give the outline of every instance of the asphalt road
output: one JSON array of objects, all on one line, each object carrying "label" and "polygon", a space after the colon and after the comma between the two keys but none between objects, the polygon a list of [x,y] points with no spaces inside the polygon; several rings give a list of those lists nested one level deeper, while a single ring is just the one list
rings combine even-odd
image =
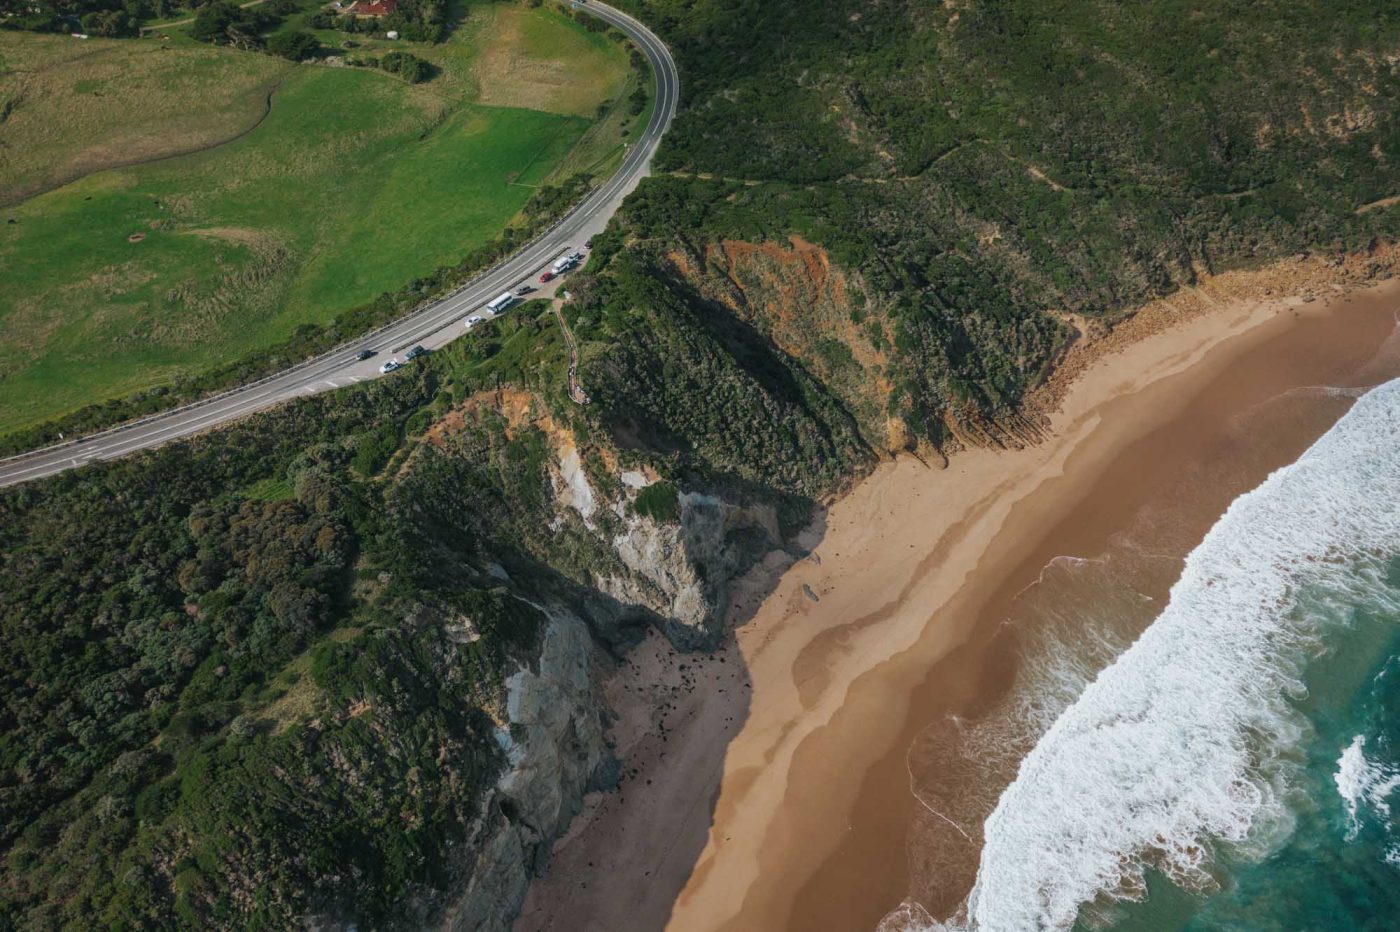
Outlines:
[{"label": "asphalt road", "polygon": [[[447,297],[334,350],[276,374],[197,402],[81,438],[0,460],[0,487],[52,475],[93,461],[112,459],[207,430],[291,399],[382,376],[378,368],[391,357],[403,358],[403,351],[418,344],[432,350],[465,333],[464,318],[480,311],[486,302],[524,282],[537,283],[538,275],[559,256],[579,249],[592,236],[602,231],[625,197],[649,171],[651,159],[676,110],[679,80],[671,53],[659,39],[634,18],[601,3],[589,2],[578,6],[627,34],[646,55],[656,81],[655,108],[642,136],[627,153],[619,170],[550,230],[516,254]],[[375,357],[361,362],[355,357],[362,348],[376,349]],[[560,283],[558,279],[537,296],[545,296]]]}]

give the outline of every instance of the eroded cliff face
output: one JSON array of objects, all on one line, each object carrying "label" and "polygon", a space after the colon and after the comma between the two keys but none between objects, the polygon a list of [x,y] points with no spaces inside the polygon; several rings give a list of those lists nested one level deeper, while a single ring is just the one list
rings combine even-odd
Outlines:
[{"label": "eroded cliff face", "polygon": [[[681,649],[702,649],[715,644],[722,633],[729,581],[771,550],[784,546],[777,513],[771,505],[735,503],[705,492],[677,488],[644,463],[624,464],[613,447],[596,443],[582,444],[572,429],[557,422],[534,395],[523,392],[501,392],[475,397],[428,434],[439,438],[483,406],[504,418],[511,433],[536,428],[545,436],[550,456],[547,466],[554,512],[551,528],[557,530],[576,519],[612,564],[583,582],[605,597],[589,619],[611,645],[628,640],[618,629],[618,615],[649,617]],[[642,496],[652,497],[657,514],[638,506]]]},{"label": "eroded cliff face", "polygon": [[[501,393],[489,398],[476,397],[467,405],[488,405],[516,431],[538,427],[547,439],[550,457],[547,467],[556,529],[576,520],[614,560],[612,571],[589,580],[599,597],[580,611],[555,604],[535,605],[549,617],[537,660],[508,676],[495,734],[507,764],[483,803],[456,874],[466,879],[460,894],[441,912],[437,927],[454,931],[508,929],[533,878],[547,868],[550,850],[579,809],[586,792],[615,787],[620,766],[605,737],[610,715],[599,682],[615,666],[621,616],[649,618],[680,649],[705,649],[717,643],[724,630],[729,581],[784,542],[773,507],[735,504],[712,494],[676,488],[646,465],[623,466],[614,450],[581,446],[573,431],[552,419],[535,398],[524,393]],[[455,411],[432,434],[441,440],[464,415]]]},{"label": "eroded cliff face", "polygon": [[678,521],[662,522],[630,512],[624,496],[611,505],[623,524],[621,532],[611,539],[614,548],[631,575],[600,579],[599,588],[621,601],[644,604],[658,615],[663,632],[681,649],[702,649],[713,646],[722,634],[728,597],[728,581],[781,542],[774,510],[764,506],[749,508],[734,505],[711,495],[686,491],[678,495]]},{"label": "eroded cliff face", "polygon": [[[857,423],[862,439],[873,450],[889,454],[917,451],[921,457],[943,463],[947,454],[966,447],[1016,447],[1039,441],[1044,425],[1040,417],[1007,410],[992,417],[969,404],[951,404],[931,413],[940,426],[936,443],[910,429],[910,423],[929,419],[930,411],[917,411],[907,388],[899,388],[899,367],[914,364],[909,355],[895,349],[899,327],[891,300],[869,286],[858,272],[840,269],[824,249],[793,235],[786,243],[725,240],[694,248],[674,248],[666,257],[676,273],[703,298],[751,325],[794,363],[813,375]],[[951,361],[941,352],[938,365],[946,369]]]},{"label": "eroded cliff face", "polygon": [[509,765],[483,802],[476,835],[465,847],[469,853],[464,873],[470,877],[465,889],[443,918],[441,928],[469,932],[507,929],[518,911],[533,876],[546,868],[551,846],[577,812],[584,793],[616,785],[618,765],[604,738],[605,712],[597,685],[601,658],[585,623],[565,608],[546,607],[549,618],[536,667],[522,666],[506,680],[505,715],[495,732]]},{"label": "eroded cliff face", "polygon": [[758,243],[730,240],[707,244],[698,250],[674,250],[668,257],[675,270],[707,300],[716,303],[762,332],[776,347],[814,375],[839,400],[858,423],[864,439],[872,448],[896,452],[912,448],[912,440],[902,417],[891,412],[895,386],[888,373],[895,331],[884,302],[877,300],[859,275],[836,267],[825,250],[793,235],[786,244],[772,242]]},{"label": "eroded cliff face", "polygon": [[596,578],[597,589],[625,605],[643,607],[652,613],[668,638],[681,649],[705,649],[714,645],[723,633],[729,581],[783,542],[775,510],[767,505],[742,506],[702,492],[676,490],[674,519],[665,520],[638,512],[637,500],[646,490],[664,482],[649,468],[617,469],[614,495],[607,497],[593,487],[569,438],[562,446],[554,475],[557,500],[578,513],[584,524],[605,540],[627,572]]}]

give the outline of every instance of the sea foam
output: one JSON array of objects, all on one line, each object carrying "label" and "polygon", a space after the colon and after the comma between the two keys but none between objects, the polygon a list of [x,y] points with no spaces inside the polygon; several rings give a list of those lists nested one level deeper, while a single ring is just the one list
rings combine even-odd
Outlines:
[{"label": "sea foam", "polygon": [[1345,606],[1379,583],[1381,556],[1400,549],[1400,379],[1369,392],[1298,460],[1236,500],[1187,560],[1166,608],[1136,642],[1096,677],[1035,744],[986,821],[976,883],[957,917],[941,925],[907,903],[881,927],[997,930],[1068,929],[1086,904],[1142,897],[1148,870],[1158,870],[1186,889],[1211,889],[1210,857],[1215,844],[1263,845],[1286,824],[1284,760],[1304,728],[1288,700],[1302,694],[1301,669],[1329,625],[1346,616]]},{"label": "sea foam", "polygon": [[1362,808],[1368,806],[1389,824],[1391,812],[1389,798],[1400,785],[1400,772],[1381,763],[1368,759],[1365,753],[1366,737],[1358,734],[1338,758],[1334,781],[1347,811],[1349,823],[1347,840],[1355,840],[1361,830]]}]

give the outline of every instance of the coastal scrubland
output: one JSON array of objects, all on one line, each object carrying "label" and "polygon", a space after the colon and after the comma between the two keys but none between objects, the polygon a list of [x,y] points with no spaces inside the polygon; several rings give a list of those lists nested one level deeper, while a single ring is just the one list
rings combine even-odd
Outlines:
[{"label": "coastal scrubland", "polygon": [[[628,204],[616,235],[655,245],[632,249],[628,269],[642,265],[664,283],[684,256],[698,278],[732,290],[713,244],[731,241],[784,243],[794,233],[822,247],[837,268],[860,284],[849,315],[869,345],[892,348],[878,363],[850,370],[853,377],[887,382],[885,410],[914,438],[954,442],[959,427],[1011,415],[1069,334],[1066,312],[1106,319],[1214,273],[1312,250],[1358,251],[1395,234],[1395,210],[1357,211],[1396,192],[1400,140],[1393,106],[1400,23],[1366,5],[1037,3],[714,3],[690,8],[664,2],[630,4],[668,37],[684,73],[684,110],[657,159],[660,176]],[[738,297],[737,315],[770,339],[777,328],[766,303]],[[805,369],[840,369],[839,353],[802,352]],[[862,434],[874,444],[885,426],[867,422]]]},{"label": "coastal scrubland", "polygon": [[[621,652],[639,625],[677,632],[666,604],[618,612],[615,602],[648,588],[616,565],[626,528],[692,524],[697,500],[771,513],[775,538],[716,520],[738,558],[693,567],[704,586],[717,586],[803,526],[825,502],[890,451],[915,450],[930,463],[962,446],[1034,442],[1041,425],[1023,406],[1078,332],[1120,325],[1140,303],[1170,296],[1205,275],[1295,255],[1365,254],[1395,234],[1400,148],[1394,106],[1400,24],[1368,4],[793,2],[626,3],[677,52],[684,105],[648,179],[601,237],[564,310],[579,343],[588,407],[567,400],[567,353],[551,316],[532,303],[385,381],[299,402],[208,436],[0,493],[0,648],[3,659],[3,918],[16,925],[281,926],[310,913],[382,926],[422,924],[456,894],[500,877],[470,867],[502,821],[534,841],[518,860],[534,870],[555,835],[526,817],[505,737],[529,731],[505,715],[506,679],[540,659],[540,605],[572,605],[609,651]],[[251,258],[251,244],[191,235],[184,247]],[[581,472],[598,496],[623,505],[582,514]],[[1358,259],[1357,278],[1390,271]]]},{"label": "coastal scrubland", "polygon": [[[488,462],[459,457],[450,483],[421,456],[381,486],[362,477],[431,418],[434,375],[420,370],[416,377],[276,413],[240,429],[42,489],[13,490],[4,501],[5,812],[3,916],[7,924],[130,927],[285,927],[314,910],[375,923],[404,918],[403,899],[451,895],[452,846],[463,843],[502,758],[492,717],[500,720],[504,674],[537,647],[542,615],[483,571],[483,558],[529,578],[535,596],[550,589],[529,550],[551,544],[543,533],[493,545],[476,536],[505,530],[488,519],[508,512],[519,526],[547,530],[536,511],[546,502],[538,432],[508,437],[496,418],[468,433]],[[425,506],[438,515],[426,523],[415,515]]]}]

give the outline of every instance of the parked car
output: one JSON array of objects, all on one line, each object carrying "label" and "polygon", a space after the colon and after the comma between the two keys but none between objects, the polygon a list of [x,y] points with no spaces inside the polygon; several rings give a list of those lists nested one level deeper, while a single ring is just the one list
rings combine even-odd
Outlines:
[{"label": "parked car", "polygon": [[397,359],[390,359],[380,366],[379,370],[383,375],[394,371],[403,366]]},{"label": "parked car", "polygon": [[543,284],[549,282],[555,277],[555,272],[547,270],[539,278],[539,282]]},{"label": "parked car", "polygon": [[591,237],[586,240],[584,244],[584,248],[589,249],[593,248],[593,238]]},{"label": "parked car", "polygon": [[376,355],[376,351],[369,348],[363,348],[357,354],[357,360],[363,361],[371,358]]},{"label": "parked car", "polygon": [[534,292],[537,289],[533,286],[528,284],[522,284],[515,289],[514,292],[515,296],[522,297]]},{"label": "parked car", "polygon": [[410,361],[425,355],[429,352],[427,349],[421,345],[416,345],[406,353],[406,361]]},{"label": "parked car", "polygon": [[486,319],[480,315],[471,315],[464,322],[465,329],[469,330],[481,323]]}]

